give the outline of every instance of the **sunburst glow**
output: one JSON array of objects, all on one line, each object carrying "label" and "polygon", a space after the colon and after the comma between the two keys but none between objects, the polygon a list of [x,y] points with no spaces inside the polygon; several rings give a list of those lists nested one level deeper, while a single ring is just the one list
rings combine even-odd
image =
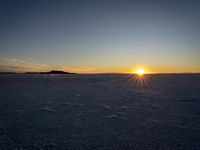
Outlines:
[{"label": "sunburst glow", "polygon": [[145,75],[145,73],[144,69],[138,69],[136,72],[136,74],[142,76],[144,73]]}]

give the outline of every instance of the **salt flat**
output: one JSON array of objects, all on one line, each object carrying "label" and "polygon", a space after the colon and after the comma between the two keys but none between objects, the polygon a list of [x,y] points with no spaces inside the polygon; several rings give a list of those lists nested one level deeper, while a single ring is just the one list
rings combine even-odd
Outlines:
[{"label": "salt flat", "polygon": [[0,75],[0,150],[15,149],[40,149],[97,150],[126,150],[130,149],[143,150],[147,150],[151,149],[156,150],[198,150],[200,146],[200,75],[145,75],[142,80],[133,75],[112,74],[90,75],[55,75],[51,74],[47,75],[43,74],[14,74],[10,75]]}]

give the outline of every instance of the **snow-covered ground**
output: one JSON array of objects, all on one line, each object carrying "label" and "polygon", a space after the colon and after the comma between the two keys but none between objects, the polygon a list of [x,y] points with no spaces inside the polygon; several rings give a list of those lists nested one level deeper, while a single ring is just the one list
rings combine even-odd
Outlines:
[{"label": "snow-covered ground", "polygon": [[133,149],[140,150],[199,150],[200,146],[200,75],[147,75],[143,78],[138,79],[133,75],[65,75],[38,75],[15,74],[11,75],[0,75],[0,150],[15,149],[54,149],[83,150],[129,150]]}]

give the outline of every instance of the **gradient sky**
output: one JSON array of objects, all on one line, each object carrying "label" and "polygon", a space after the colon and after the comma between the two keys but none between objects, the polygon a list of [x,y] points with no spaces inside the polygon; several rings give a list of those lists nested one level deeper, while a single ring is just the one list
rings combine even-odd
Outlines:
[{"label": "gradient sky", "polygon": [[42,71],[54,69],[83,73],[112,72],[130,72],[139,67],[143,66],[152,72],[200,72],[200,0],[137,0],[0,0],[0,71]]}]

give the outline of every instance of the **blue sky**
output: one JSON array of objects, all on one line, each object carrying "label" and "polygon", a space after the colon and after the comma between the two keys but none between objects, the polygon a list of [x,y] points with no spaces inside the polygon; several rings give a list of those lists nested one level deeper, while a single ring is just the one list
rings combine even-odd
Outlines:
[{"label": "blue sky", "polygon": [[83,73],[110,72],[129,72],[139,66],[144,66],[153,72],[200,72],[200,32],[199,28],[200,24],[200,11],[199,7],[200,3],[198,0],[190,0],[186,1],[182,0],[165,1],[131,0],[45,0],[2,0],[0,3],[0,62],[0,71],[36,71],[56,69],[62,69],[68,71],[73,71]]}]

